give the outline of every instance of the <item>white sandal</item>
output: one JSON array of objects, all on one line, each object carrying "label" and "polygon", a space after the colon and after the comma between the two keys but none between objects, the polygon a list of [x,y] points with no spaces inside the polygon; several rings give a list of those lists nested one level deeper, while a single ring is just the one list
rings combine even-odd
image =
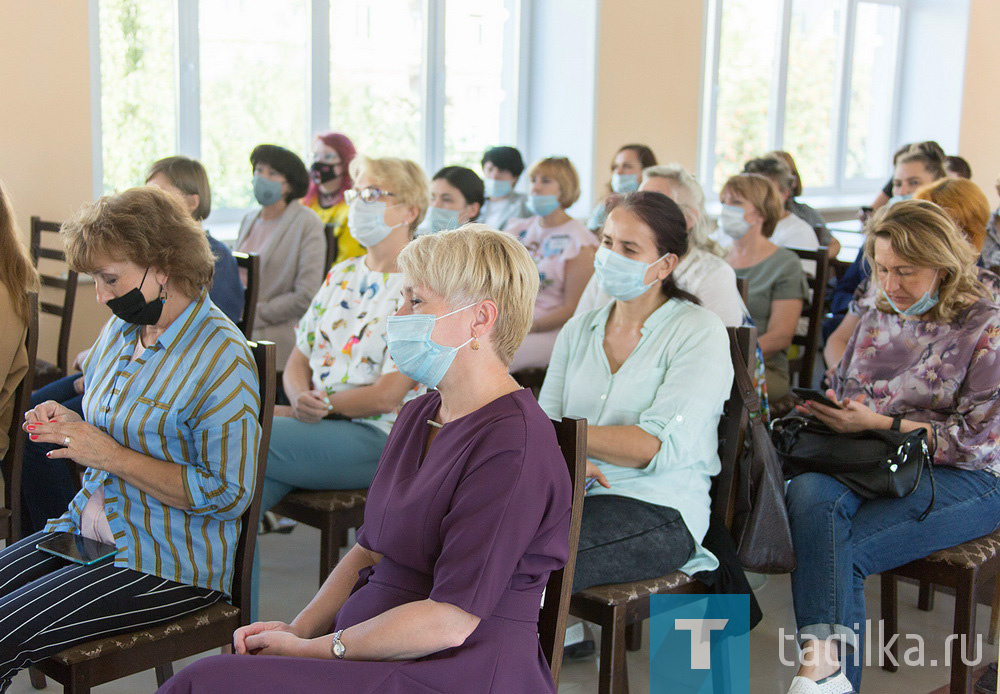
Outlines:
[{"label": "white sandal", "polygon": [[799,676],[794,676],[787,694],[854,694],[853,688],[843,672],[839,672],[818,682]]}]

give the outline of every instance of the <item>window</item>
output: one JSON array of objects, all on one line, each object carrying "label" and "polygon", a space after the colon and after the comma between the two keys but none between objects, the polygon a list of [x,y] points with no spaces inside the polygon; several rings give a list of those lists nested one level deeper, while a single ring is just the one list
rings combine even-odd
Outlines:
[{"label": "window", "polygon": [[804,185],[810,193],[833,194],[867,191],[884,180],[893,150],[897,96],[897,68],[905,0],[713,0],[709,17],[700,168],[703,187],[716,193],[728,177],[741,171],[745,160],[775,149],[787,149],[795,158]]},{"label": "window", "polygon": [[431,174],[446,163],[475,167],[485,147],[515,140],[520,0],[282,0],[279,12],[270,0],[97,0],[98,20],[91,34],[100,49],[100,146],[95,148],[97,178],[104,193],[142,184],[145,171],[155,159],[180,152],[204,162],[213,188],[213,223],[234,221],[253,204],[249,155],[255,144],[274,143],[293,149],[309,164],[314,133],[330,129],[346,133],[362,153],[415,159]]}]

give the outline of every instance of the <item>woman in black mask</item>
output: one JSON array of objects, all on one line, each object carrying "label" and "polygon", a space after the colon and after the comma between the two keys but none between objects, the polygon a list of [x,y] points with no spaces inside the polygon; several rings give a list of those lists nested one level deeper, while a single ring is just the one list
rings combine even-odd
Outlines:
[{"label": "woman in black mask", "polygon": [[325,132],[317,135],[313,145],[313,161],[310,168],[310,185],[302,204],[315,211],[324,224],[333,224],[337,247],[335,263],[365,254],[366,250],[351,234],[348,225],[348,207],[343,194],[352,188],[353,182],[349,172],[350,165],[356,155],[356,148],[346,135],[335,132]]}]

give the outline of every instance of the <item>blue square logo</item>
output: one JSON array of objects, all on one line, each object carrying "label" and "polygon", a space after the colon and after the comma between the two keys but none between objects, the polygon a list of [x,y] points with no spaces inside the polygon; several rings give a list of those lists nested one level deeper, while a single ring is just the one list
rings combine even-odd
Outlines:
[{"label": "blue square logo", "polygon": [[753,672],[751,658],[746,644],[750,627],[750,595],[655,595],[651,596],[650,653],[650,694],[733,694],[746,691],[746,683]]}]

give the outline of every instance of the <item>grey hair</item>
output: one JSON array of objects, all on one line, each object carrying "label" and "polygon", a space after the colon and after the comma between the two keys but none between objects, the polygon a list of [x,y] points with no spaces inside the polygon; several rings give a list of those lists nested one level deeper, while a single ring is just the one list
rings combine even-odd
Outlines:
[{"label": "grey hair", "polygon": [[725,250],[709,236],[714,229],[714,223],[707,214],[705,207],[705,197],[702,188],[696,179],[679,163],[673,162],[668,164],[651,166],[643,170],[642,179],[663,178],[674,182],[681,192],[680,199],[675,201],[682,210],[690,215],[694,220],[689,233],[689,240],[691,245],[721,257],[725,257]]}]

